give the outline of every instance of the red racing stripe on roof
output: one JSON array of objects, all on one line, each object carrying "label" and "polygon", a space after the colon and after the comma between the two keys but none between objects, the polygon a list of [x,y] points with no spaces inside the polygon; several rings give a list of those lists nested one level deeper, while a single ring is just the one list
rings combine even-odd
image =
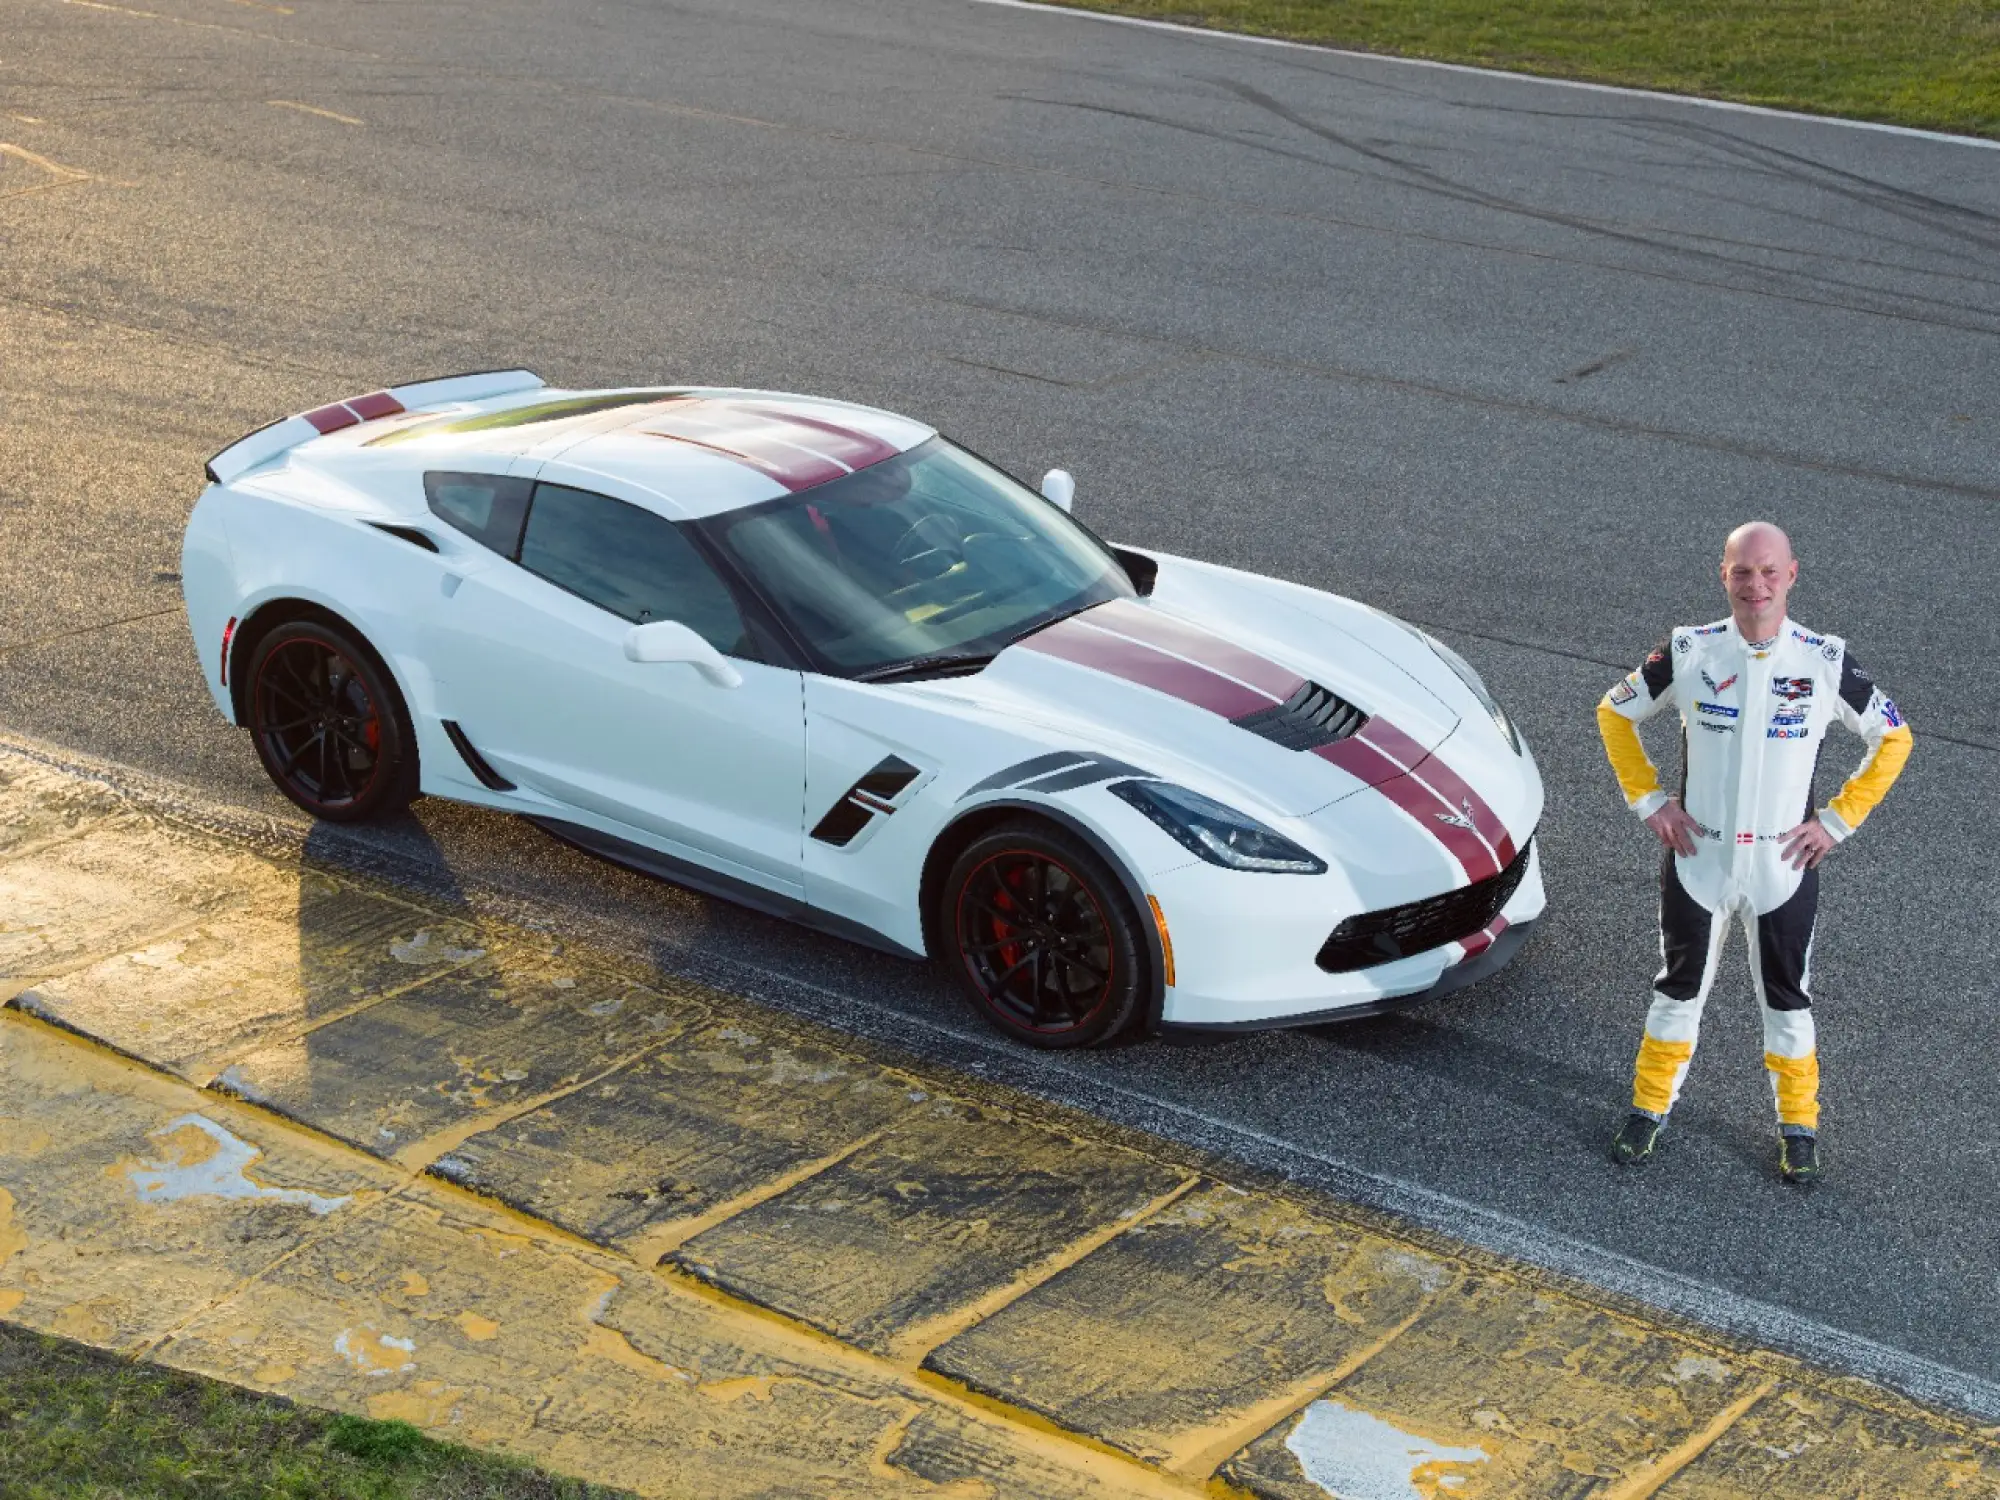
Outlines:
[{"label": "red racing stripe on roof", "polygon": [[1134,601],[1120,599],[1109,601],[1090,613],[1092,622],[1160,649],[1180,655],[1214,671],[1232,677],[1269,695],[1271,701],[1257,704],[1258,709],[1284,702],[1307,683],[1303,676],[1193,624]]},{"label": "red racing stripe on roof", "polygon": [[1050,655],[1162,693],[1231,719],[1270,705],[1266,695],[1209,670],[1120,635],[1092,628],[1081,615],[1060,621],[1018,642],[1019,647]]},{"label": "red racing stripe on roof", "polygon": [[778,422],[798,428],[812,436],[799,439],[852,469],[864,468],[894,456],[900,451],[892,444],[863,430],[844,427],[797,412],[771,409],[743,402],[739,409],[760,412]]},{"label": "red racing stripe on roof", "polygon": [[636,428],[640,432],[697,446],[760,471],[796,494],[893,456],[899,450],[871,435],[754,403],[686,396],[660,402]]}]

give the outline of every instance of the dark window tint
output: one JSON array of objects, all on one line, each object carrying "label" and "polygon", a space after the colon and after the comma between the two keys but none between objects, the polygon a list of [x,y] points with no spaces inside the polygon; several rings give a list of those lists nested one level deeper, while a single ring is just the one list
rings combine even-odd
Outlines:
[{"label": "dark window tint", "polygon": [[672,522],[632,505],[590,492],[545,484],[536,487],[519,559],[523,567],[594,604],[635,623],[672,619],[684,622],[723,653],[743,657],[755,656],[731,593],[694,545]]},{"label": "dark window tint", "polygon": [[430,509],[441,520],[499,553],[512,557],[518,547],[531,484],[528,480],[483,474],[437,472],[424,474],[424,484]]}]

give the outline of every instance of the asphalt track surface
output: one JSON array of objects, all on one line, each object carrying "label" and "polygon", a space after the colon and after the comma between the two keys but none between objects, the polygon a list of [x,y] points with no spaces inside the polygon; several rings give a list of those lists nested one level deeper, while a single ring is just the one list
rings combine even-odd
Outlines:
[{"label": "asphalt track surface", "polygon": [[[1073,469],[1081,514],[1109,536],[1334,588],[1430,625],[1470,655],[1525,728],[1548,780],[1549,918],[1513,968],[1474,991],[1388,1020],[1048,1060],[997,1048],[932,974],[594,864],[518,822],[430,802],[371,842],[464,885],[498,884],[643,941],[656,958],[1047,1093],[1297,1168],[1433,1220],[1741,1318],[1758,1303],[1824,1354],[1846,1335],[1999,1380],[2000,1158],[1992,1118],[2000,749],[2000,546],[2000,155],[1977,147],[1382,62],[1165,34],[960,0],[413,6],[232,0],[0,0],[0,727],[121,762],[247,809],[281,812],[242,736],[217,723],[199,686],[171,572],[204,455],[276,415],[400,379],[520,362],[561,383],[739,382],[836,394],[915,412],[1020,473]],[[1785,523],[1805,560],[1794,616],[1848,636],[1916,728],[1917,757],[1888,803],[1828,868],[1816,963],[1831,1183],[1806,1196],[1778,1184],[1757,1019],[1737,947],[1662,1161],[1621,1176],[1601,1151],[1620,1114],[1653,966],[1653,854],[1601,761],[1590,706],[1671,625],[1721,614],[1714,563],[1723,532],[1753,514]]]}]

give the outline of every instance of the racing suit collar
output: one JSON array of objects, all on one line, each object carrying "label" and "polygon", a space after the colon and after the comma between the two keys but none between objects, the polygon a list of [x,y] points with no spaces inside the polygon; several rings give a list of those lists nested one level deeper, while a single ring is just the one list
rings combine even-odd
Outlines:
[{"label": "racing suit collar", "polygon": [[1775,653],[1787,635],[1794,627],[1789,615],[1784,616],[1771,637],[1760,645],[1749,640],[1744,636],[1732,613],[1727,622],[1726,628],[1728,636],[1736,642],[1745,653],[1753,657],[1767,657]]}]

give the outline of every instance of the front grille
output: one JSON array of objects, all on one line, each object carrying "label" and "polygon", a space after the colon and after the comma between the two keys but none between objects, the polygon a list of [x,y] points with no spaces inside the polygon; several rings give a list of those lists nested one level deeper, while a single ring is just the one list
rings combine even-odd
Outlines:
[{"label": "front grille", "polygon": [[1334,931],[1318,954],[1317,963],[1326,972],[1342,973],[1372,967],[1432,949],[1479,932],[1498,916],[1523,879],[1532,844],[1524,847],[1504,870],[1482,881],[1429,898],[1346,918]]},{"label": "front grille", "polygon": [[1283,703],[1234,719],[1232,723],[1288,749],[1307,751],[1348,738],[1365,726],[1369,716],[1330,690],[1308,681]]}]

